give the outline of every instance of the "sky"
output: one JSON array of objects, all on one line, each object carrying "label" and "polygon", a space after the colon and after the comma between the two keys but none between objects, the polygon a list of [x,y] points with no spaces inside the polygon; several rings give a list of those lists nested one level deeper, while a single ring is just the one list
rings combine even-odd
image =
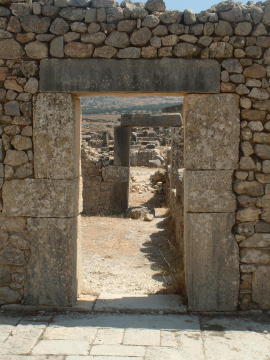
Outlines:
[{"label": "sky", "polygon": [[[207,10],[208,9],[213,5],[218,3],[222,1],[220,0],[165,0],[167,10],[180,10],[191,9],[195,12],[197,13],[203,10]],[[240,2],[244,3],[247,3],[247,0],[243,0]]]}]

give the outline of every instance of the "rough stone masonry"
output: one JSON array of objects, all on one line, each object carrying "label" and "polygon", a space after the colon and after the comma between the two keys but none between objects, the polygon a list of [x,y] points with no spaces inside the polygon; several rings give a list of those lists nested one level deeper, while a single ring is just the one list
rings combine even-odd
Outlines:
[{"label": "rough stone masonry", "polygon": [[[186,129],[192,141],[185,144],[188,150],[197,149],[208,152],[200,171],[218,169],[225,172],[221,187],[206,188],[210,196],[221,197],[225,209],[211,207],[211,214],[200,217],[199,201],[204,203],[204,212],[208,211],[204,196],[194,197],[200,188],[191,174],[190,181],[194,191],[187,196],[191,200],[188,217],[192,232],[189,239],[197,238],[195,231],[202,231],[200,250],[206,235],[222,241],[222,246],[213,248],[216,266],[232,266],[231,283],[235,290],[240,276],[240,291],[233,303],[243,309],[270,309],[270,89],[269,85],[270,67],[270,1],[242,5],[228,0],[196,15],[191,11],[166,11],[163,0],[148,0],[145,6],[124,1],[120,5],[114,0],[41,0],[32,2],[0,0],[0,209],[0,303],[71,304],[77,296],[72,284],[76,282],[75,267],[76,218],[80,211],[76,202],[79,190],[79,146],[76,134],[80,132],[76,103],[70,91],[59,90],[54,93],[40,92],[40,65],[43,64],[43,92],[46,73],[52,92],[56,82],[46,71],[67,62],[72,69],[72,60],[95,61],[93,69],[101,70],[104,65],[107,73],[94,72],[105,79],[102,84],[104,92],[114,71],[110,64],[119,64],[123,61],[135,72],[137,61],[147,63],[148,68],[165,67],[166,77],[176,82],[174,92],[195,93],[196,82],[200,85],[200,92],[219,93],[218,95],[187,95],[185,117],[203,125],[201,134],[208,140],[198,145],[193,128]],[[209,129],[206,125],[211,109],[196,119],[196,106],[208,104],[207,96],[217,108],[240,101],[241,115],[240,160],[238,160],[238,129],[235,125],[237,116],[228,112],[228,123],[224,121],[216,133],[219,113]],[[165,64],[176,63],[177,59],[188,68],[196,69],[191,88],[178,89],[176,76],[182,72]],[[200,165],[196,155],[185,160],[184,168],[199,170]],[[213,88],[204,71],[195,60],[206,65],[204,70],[210,74],[212,67],[215,80],[221,78],[220,83]],[[140,91],[146,80],[131,75],[133,90]],[[201,176],[201,184],[216,183],[210,172]],[[233,175],[233,187],[237,200],[236,206],[227,181]],[[213,283],[222,288],[224,283],[212,273]],[[74,86],[85,81],[77,70],[78,77]],[[217,151],[220,158],[213,164],[213,157]],[[202,297],[208,289],[197,288]],[[162,85],[155,83],[155,89],[163,90]],[[145,84],[145,91],[150,91],[152,85]],[[59,263],[55,260],[57,254],[61,254]],[[65,85],[59,73],[61,87]],[[121,76],[121,83],[125,86],[125,78]],[[209,226],[205,232],[199,226]],[[228,234],[232,226],[234,235]],[[221,271],[225,278],[229,273]],[[164,90],[170,89],[166,82]],[[226,238],[221,239],[220,231]],[[36,115],[33,123],[33,110]],[[213,144],[214,139],[221,143]],[[226,214],[218,213],[222,209]]]}]

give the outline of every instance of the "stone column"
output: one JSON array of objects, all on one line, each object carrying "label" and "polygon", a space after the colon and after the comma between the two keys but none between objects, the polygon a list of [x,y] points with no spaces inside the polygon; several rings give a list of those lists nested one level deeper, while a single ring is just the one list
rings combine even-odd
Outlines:
[{"label": "stone column", "polygon": [[118,166],[122,166],[129,167],[130,165],[130,143],[131,129],[128,127],[124,127],[118,126],[120,127],[115,127],[114,132],[114,165]]},{"label": "stone column", "polygon": [[232,233],[232,228],[235,223],[236,200],[232,190],[233,172],[237,168],[239,159],[239,138],[240,128],[238,96],[231,94],[220,94],[216,95],[189,95],[185,97],[184,108],[184,156],[185,174],[184,178],[185,208],[185,269],[189,309],[193,311],[231,311],[236,309],[238,303],[239,285],[239,249]]},{"label": "stone column", "polygon": [[[121,181],[115,182],[113,191],[116,197],[114,201],[117,201],[119,205],[122,212],[126,211],[128,207],[129,199],[129,178],[130,156],[130,146],[131,130],[129,127],[125,127],[119,126],[114,129],[114,166],[118,167],[118,172],[124,174],[125,179],[124,181],[123,175]],[[120,167],[124,168],[121,171]]]},{"label": "stone column", "polygon": [[30,242],[30,257],[27,270],[24,299],[24,303],[38,305],[53,305],[66,306],[71,305],[76,301],[77,295],[78,262],[77,251],[78,246],[77,241],[78,216],[80,212],[79,200],[80,196],[80,180],[79,176],[80,152],[80,113],[78,100],[69,94],[63,93],[39,93],[34,105],[33,128],[34,163],[34,179],[12,180],[3,185],[3,212],[8,216],[21,216],[26,217],[27,236]]}]

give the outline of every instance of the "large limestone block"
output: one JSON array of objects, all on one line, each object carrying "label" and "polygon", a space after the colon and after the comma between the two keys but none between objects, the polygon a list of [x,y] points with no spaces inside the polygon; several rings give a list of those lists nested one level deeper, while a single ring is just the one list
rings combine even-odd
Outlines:
[{"label": "large limestone block", "polygon": [[220,92],[220,64],[215,60],[208,60],[165,58],[159,59],[125,59],[121,60],[117,59],[46,59],[41,62],[40,73],[40,91],[76,92],[80,91],[91,92],[124,92],[128,91],[151,92],[174,92],[197,93],[216,93]]},{"label": "large limestone block", "polygon": [[186,215],[185,237],[186,257],[186,278],[189,309],[193,311],[232,311],[236,309],[238,303],[239,283],[239,249],[231,231],[235,221],[235,214],[223,213],[202,213],[192,214],[190,213]]},{"label": "large limestone block", "polygon": [[22,180],[13,180],[5,182],[3,186],[3,213],[8,216],[19,216],[42,217],[70,217],[77,216],[79,212],[79,179],[71,180],[58,180],[36,179],[24,179]]},{"label": "large limestone block", "polygon": [[68,306],[75,302],[77,293],[76,267],[77,265],[77,218],[64,218],[60,219],[52,218],[31,218],[27,220],[27,229],[28,239],[31,245],[31,255],[27,268],[25,288],[24,297],[25,295],[24,303],[34,305],[49,305]]},{"label": "large limestone block", "polygon": [[74,99],[70,94],[50,93],[40,93],[37,97],[34,107],[33,134],[34,154],[34,169],[36,178],[55,179],[73,179],[79,175],[80,143],[80,115],[78,114],[79,108],[78,100]]},{"label": "large limestone block", "polygon": [[129,180],[129,167],[119,166],[107,166],[109,167],[104,167],[102,170],[102,177],[104,181],[117,182],[128,182]]},{"label": "large limestone block", "polygon": [[269,310],[270,308],[270,281],[269,283],[270,275],[270,266],[259,266],[255,271],[253,274],[252,287],[252,298],[254,302],[258,304],[260,308]]},{"label": "large limestone block", "polygon": [[236,209],[236,200],[232,190],[232,185],[233,171],[229,170],[220,171],[185,171],[185,196],[186,212],[234,212]]},{"label": "large limestone block", "polygon": [[240,130],[239,107],[239,96],[232,94],[214,94],[212,95],[189,95],[185,97],[184,106],[185,149],[184,153],[185,163],[185,168],[191,170],[220,169],[237,169],[239,160],[239,138]]}]

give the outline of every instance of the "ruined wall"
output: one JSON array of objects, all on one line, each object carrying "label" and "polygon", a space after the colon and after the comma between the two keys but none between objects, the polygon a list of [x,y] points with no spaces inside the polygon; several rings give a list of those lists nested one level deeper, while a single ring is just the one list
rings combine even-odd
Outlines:
[{"label": "ruined wall", "polygon": [[83,215],[107,215],[120,214],[129,207],[126,200],[128,197],[129,170],[127,167],[115,166],[96,154],[91,147],[83,146],[81,154],[81,163],[83,183]]},{"label": "ruined wall", "polygon": [[[149,0],[144,7],[124,2],[119,7],[114,0],[42,0],[31,3],[0,0],[0,132],[1,136],[0,159],[1,214],[0,219],[0,303],[12,302],[71,303],[74,296],[68,296],[65,300],[61,294],[70,292],[70,278],[57,287],[58,295],[48,301],[45,288],[43,298],[28,297],[29,290],[49,276],[47,283],[52,283],[52,277],[58,264],[52,264],[45,275],[42,266],[45,255],[53,249],[55,243],[46,241],[57,233],[59,243],[70,257],[72,250],[71,242],[76,233],[72,222],[80,210],[64,205],[74,197],[61,197],[63,193],[76,194],[78,185],[78,175],[75,170],[63,165],[75,155],[74,147],[69,149],[61,164],[55,162],[60,131],[64,128],[59,116],[55,118],[49,131],[50,114],[46,114],[47,122],[41,119],[33,124],[32,110],[39,92],[39,68],[41,60],[50,58],[143,59],[170,57],[179,58],[216,59],[222,67],[220,89],[221,93],[235,93],[240,96],[241,116],[241,157],[238,169],[235,173],[234,190],[237,195],[238,207],[235,220],[236,239],[240,247],[241,279],[239,302],[241,308],[270,308],[270,287],[269,283],[270,271],[270,214],[269,210],[270,184],[270,94],[269,86],[270,64],[270,1],[247,5],[224,2],[209,10],[196,15],[190,11],[166,11],[163,2],[159,0]],[[49,99],[72,119],[74,115],[71,97],[67,94],[39,95],[39,108],[44,99]],[[34,263],[40,269],[35,284],[31,284],[31,274],[27,275]],[[67,138],[76,131],[70,127],[65,134]],[[61,271],[68,265],[64,263]],[[39,154],[32,150],[39,149]]]}]

